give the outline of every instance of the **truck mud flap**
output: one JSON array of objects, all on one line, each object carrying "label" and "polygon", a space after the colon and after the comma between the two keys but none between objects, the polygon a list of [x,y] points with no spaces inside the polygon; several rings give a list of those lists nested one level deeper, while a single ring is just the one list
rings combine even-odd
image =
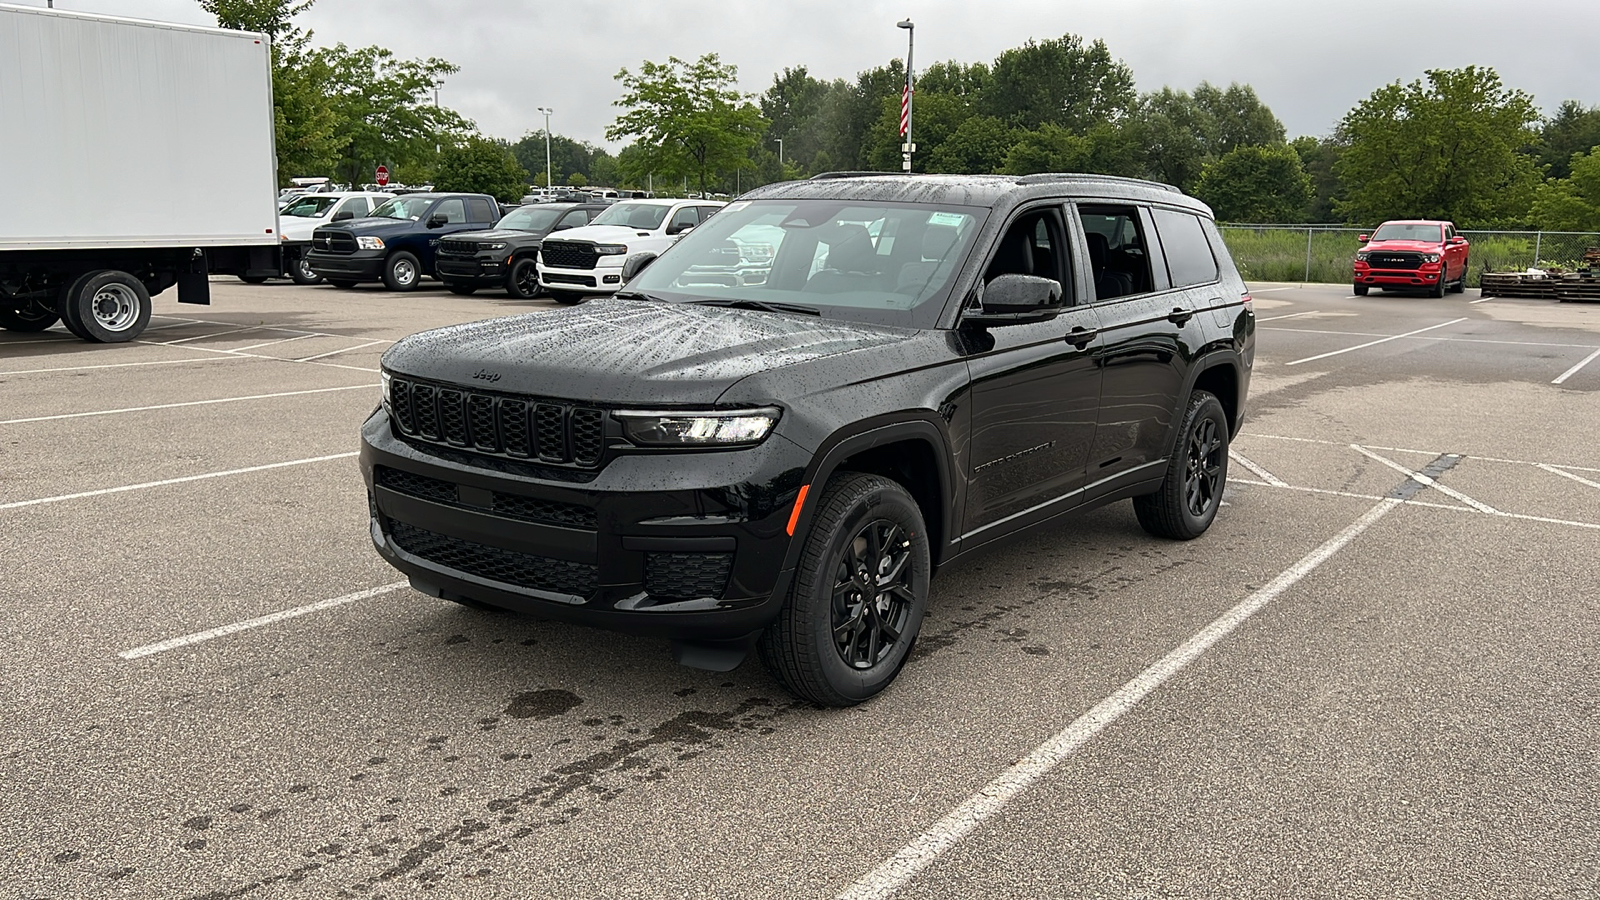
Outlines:
[{"label": "truck mud flap", "polygon": [[208,264],[204,250],[196,249],[187,266],[180,267],[177,273],[178,301],[182,303],[210,305],[209,276]]}]

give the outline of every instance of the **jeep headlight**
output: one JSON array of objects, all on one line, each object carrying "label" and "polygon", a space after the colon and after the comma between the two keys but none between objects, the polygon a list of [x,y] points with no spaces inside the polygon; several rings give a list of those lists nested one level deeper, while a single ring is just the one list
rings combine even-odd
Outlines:
[{"label": "jeep headlight", "polygon": [[1357,261],[1366,262],[1369,257],[1369,251],[1360,251],[1355,254],[1355,258]]},{"label": "jeep headlight", "polygon": [[623,244],[596,244],[594,248],[597,256],[601,256],[622,255],[628,252],[627,246]]},{"label": "jeep headlight", "polygon": [[357,236],[357,245],[359,249],[368,250],[381,250],[385,248],[385,243],[379,236]]},{"label": "jeep headlight", "polygon": [[632,443],[644,446],[724,446],[760,443],[770,432],[781,414],[776,407],[750,409],[690,411],[643,411],[623,410],[612,414],[622,425],[625,434]]},{"label": "jeep headlight", "polygon": [[491,242],[487,243],[479,243],[479,250],[488,250],[493,251],[506,249],[507,244],[504,242]]},{"label": "jeep headlight", "polygon": [[1423,256],[1424,261],[1428,263],[1437,263],[1441,258],[1439,254],[1427,254]]}]

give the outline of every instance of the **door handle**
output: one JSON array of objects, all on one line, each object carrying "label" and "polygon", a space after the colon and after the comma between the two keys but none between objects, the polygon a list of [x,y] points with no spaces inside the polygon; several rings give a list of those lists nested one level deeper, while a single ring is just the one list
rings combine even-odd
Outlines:
[{"label": "door handle", "polygon": [[1081,326],[1074,326],[1064,338],[1064,340],[1080,350],[1087,346],[1100,333],[1096,329],[1086,329]]},{"label": "door handle", "polygon": [[1172,311],[1165,317],[1171,322],[1180,326],[1186,324],[1193,315],[1193,311],[1180,307],[1174,307]]}]

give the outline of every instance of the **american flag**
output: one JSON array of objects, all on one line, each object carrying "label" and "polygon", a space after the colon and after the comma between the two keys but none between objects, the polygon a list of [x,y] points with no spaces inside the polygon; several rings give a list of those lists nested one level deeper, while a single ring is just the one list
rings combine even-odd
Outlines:
[{"label": "american flag", "polygon": [[900,117],[899,133],[903,137],[907,134],[910,123],[910,113],[912,90],[909,79],[904,87],[903,92]]}]

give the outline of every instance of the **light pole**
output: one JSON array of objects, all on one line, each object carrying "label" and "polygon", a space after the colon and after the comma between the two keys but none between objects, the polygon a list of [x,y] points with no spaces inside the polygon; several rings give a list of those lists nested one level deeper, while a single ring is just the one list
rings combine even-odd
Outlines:
[{"label": "light pole", "polygon": [[[442,82],[434,82],[433,89],[436,113],[435,128],[438,129],[437,113],[439,109],[439,92]],[[437,139],[438,134],[436,129],[436,155],[441,152],[441,145]]]},{"label": "light pole", "polygon": [[549,119],[554,110],[548,107],[537,107],[538,111],[544,115],[545,119],[545,132],[546,154],[547,194],[552,186],[553,173],[551,170],[551,140]]},{"label": "light pole", "polygon": [[906,80],[903,107],[903,168],[906,173],[912,172],[912,156],[914,149],[912,130],[912,109],[914,89],[913,61],[914,39],[914,24],[909,18],[897,23],[897,27],[908,30],[908,53],[906,63]]},{"label": "light pole", "polygon": [[778,159],[780,166],[780,175],[782,174],[784,162],[784,140],[781,138],[776,138],[774,139],[778,146]]}]

